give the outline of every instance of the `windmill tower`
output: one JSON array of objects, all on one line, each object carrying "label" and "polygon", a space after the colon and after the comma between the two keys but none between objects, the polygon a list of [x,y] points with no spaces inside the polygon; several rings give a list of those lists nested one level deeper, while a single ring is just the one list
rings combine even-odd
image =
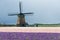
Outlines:
[{"label": "windmill tower", "polygon": [[32,13],[22,13],[21,6],[21,2],[19,2],[19,6],[20,12],[19,14],[9,14],[9,16],[12,16],[17,15],[18,16],[17,23],[16,25],[21,27],[25,27],[26,26],[25,17],[26,14],[34,14]]}]

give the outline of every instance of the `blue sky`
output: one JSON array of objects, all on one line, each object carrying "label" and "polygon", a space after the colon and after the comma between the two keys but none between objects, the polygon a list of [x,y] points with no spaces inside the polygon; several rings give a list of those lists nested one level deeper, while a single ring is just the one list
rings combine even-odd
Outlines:
[{"label": "blue sky", "polygon": [[48,24],[52,23],[50,24],[56,23],[60,23],[60,0],[0,0],[0,23],[11,24],[16,24],[17,18],[17,16],[8,16],[8,14],[14,14],[18,12],[19,14],[19,1],[22,1],[22,11],[25,12],[33,12],[35,14],[31,15],[26,15],[26,22],[30,23],[28,24],[40,23],[44,23]]}]

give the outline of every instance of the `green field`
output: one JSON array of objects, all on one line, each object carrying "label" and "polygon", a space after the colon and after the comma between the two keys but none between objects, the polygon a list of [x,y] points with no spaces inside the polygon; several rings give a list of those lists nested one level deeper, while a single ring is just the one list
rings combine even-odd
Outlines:
[{"label": "green field", "polygon": [[[25,27],[60,27],[60,24],[33,24],[32,25],[28,25]],[[10,26],[8,27],[14,27],[12,26],[16,27],[17,26],[13,24],[11,25],[4,25],[0,24],[0,27],[4,27],[2,26],[6,27]]]},{"label": "green field", "polygon": [[39,27],[60,27],[60,24],[34,24],[34,26]]}]

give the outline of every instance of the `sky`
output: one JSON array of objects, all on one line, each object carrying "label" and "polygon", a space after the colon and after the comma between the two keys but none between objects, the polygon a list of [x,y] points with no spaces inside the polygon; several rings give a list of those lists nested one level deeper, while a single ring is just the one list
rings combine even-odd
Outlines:
[{"label": "sky", "polygon": [[26,15],[25,18],[27,19],[25,19],[27,23],[32,24],[38,23],[47,24],[55,24],[60,23],[60,0],[0,0],[0,23],[9,24],[16,24],[17,18],[17,16],[8,16],[8,14],[14,14],[19,13],[19,1],[23,2],[22,3],[22,12],[33,12],[35,14],[31,15]]}]

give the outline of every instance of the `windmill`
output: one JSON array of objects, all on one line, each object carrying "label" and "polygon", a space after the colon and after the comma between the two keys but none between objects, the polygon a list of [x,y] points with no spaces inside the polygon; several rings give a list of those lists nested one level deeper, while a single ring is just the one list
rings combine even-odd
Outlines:
[{"label": "windmill", "polygon": [[20,12],[19,14],[9,14],[9,16],[12,16],[17,15],[18,17],[17,24],[16,25],[21,27],[25,27],[26,26],[25,17],[26,14],[34,14],[32,13],[22,13],[21,6],[21,2],[19,2],[19,6]]}]

